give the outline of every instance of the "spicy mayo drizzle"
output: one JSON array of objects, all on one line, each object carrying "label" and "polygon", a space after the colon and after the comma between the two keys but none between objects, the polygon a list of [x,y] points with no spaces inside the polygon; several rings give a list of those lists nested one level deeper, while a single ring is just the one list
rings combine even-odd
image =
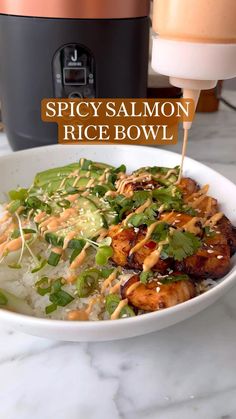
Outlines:
[{"label": "spicy mayo drizzle", "polygon": [[125,300],[121,300],[117,307],[111,316],[111,320],[115,320],[118,319],[120,314],[122,310],[128,303],[128,299],[123,299]]}]

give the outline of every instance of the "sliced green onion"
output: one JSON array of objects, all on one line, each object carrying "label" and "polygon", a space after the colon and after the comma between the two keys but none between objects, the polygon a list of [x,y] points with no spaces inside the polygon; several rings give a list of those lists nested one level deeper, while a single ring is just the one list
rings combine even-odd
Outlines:
[{"label": "sliced green onion", "polygon": [[35,209],[40,209],[43,203],[40,199],[35,196],[32,196],[27,199],[27,205],[32,208]]},{"label": "sliced green onion", "polygon": [[60,260],[61,256],[61,254],[57,253],[56,253],[52,251],[49,256],[47,263],[51,266],[57,266]]},{"label": "sliced green onion", "polygon": [[77,289],[79,298],[85,298],[92,294],[94,291],[98,286],[98,281],[101,275],[100,271],[96,269],[90,269],[86,271],[85,271],[78,276],[76,284]]},{"label": "sliced green onion", "polygon": [[[106,298],[105,307],[106,311],[109,313],[110,317],[114,312],[118,306],[121,300],[119,296],[116,294],[108,294]],[[131,317],[135,316],[135,313],[132,308],[128,305],[124,306],[126,307],[123,307],[119,315],[119,318],[126,317]]]},{"label": "sliced green onion", "polygon": [[68,248],[73,249],[77,249],[82,250],[86,243],[87,242],[83,239],[74,239],[70,240],[70,241],[68,245]]},{"label": "sliced green onion", "polygon": [[45,276],[46,277],[43,277],[34,284],[37,286],[44,284],[46,281],[48,285],[49,283],[49,278]]},{"label": "sliced green onion", "polygon": [[52,292],[56,292],[60,290],[61,290],[63,284],[62,279],[63,278],[59,278],[55,280],[52,284]]},{"label": "sliced green onion", "polygon": [[20,233],[19,229],[15,229],[12,233],[11,235],[11,239],[16,239],[20,237]]},{"label": "sliced green onion", "polygon": [[35,196],[30,196],[27,200],[26,202],[28,207],[36,210],[39,209],[46,212],[47,214],[51,214],[52,210],[50,206],[46,203],[42,201],[38,198]]},{"label": "sliced green onion", "polygon": [[47,315],[52,313],[53,312],[57,310],[57,306],[56,304],[52,304],[50,305],[45,308],[45,312]]},{"label": "sliced green onion", "polygon": [[126,305],[121,311],[119,318],[121,318],[134,317],[135,315],[135,313],[133,309],[128,305]]},{"label": "sliced green onion", "polygon": [[49,279],[48,277],[44,277],[37,281],[35,285],[37,289],[37,293],[41,295],[42,296],[46,295],[46,294],[50,293],[51,289],[51,285],[50,284]]},{"label": "sliced green onion", "polygon": [[70,201],[69,201],[65,199],[62,200],[58,202],[57,203],[58,206],[62,208],[69,208],[71,204]]},{"label": "sliced green onion", "polygon": [[6,296],[3,294],[4,293],[0,291],[0,306],[4,306],[8,304],[8,300]]},{"label": "sliced green onion", "polygon": [[70,303],[74,300],[74,297],[69,294],[63,290],[59,290],[51,294],[49,298],[52,303],[58,306],[64,307]]},{"label": "sliced green onion", "polygon": [[101,274],[102,278],[106,279],[107,278],[111,275],[114,270],[113,268],[104,268],[101,270]]},{"label": "sliced green onion", "polygon": [[79,254],[80,254],[86,243],[85,240],[81,239],[73,239],[69,242],[68,247],[68,248],[73,249],[73,251],[70,257],[70,263],[72,263]]},{"label": "sliced green onion", "polygon": [[14,263],[16,264],[9,264],[8,267],[12,269],[20,269],[23,267],[18,263]]},{"label": "sliced green onion", "polygon": [[45,238],[46,241],[53,246],[58,247],[63,247],[64,241],[65,240],[61,237],[58,237],[58,236],[52,233],[46,233]]},{"label": "sliced green onion", "polygon": [[44,203],[41,209],[43,210],[41,211],[45,211],[47,214],[51,214],[52,212],[52,208],[46,203]]},{"label": "sliced green onion", "polygon": [[72,263],[81,252],[81,250],[79,249],[74,249],[70,257],[70,264]]},{"label": "sliced green onion", "polygon": [[[20,231],[19,229],[15,229],[12,233],[11,235],[11,239],[16,239],[20,237]],[[37,233],[36,230],[35,230],[28,228],[23,228],[22,230],[24,234],[35,234]]]},{"label": "sliced green onion", "polygon": [[114,311],[115,311],[121,300],[119,296],[116,294],[110,294],[106,296],[105,308],[109,315],[112,315]]},{"label": "sliced green onion", "polygon": [[79,254],[80,254],[86,243],[85,240],[81,239],[73,239],[69,242],[68,247],[68,248],[73,249],[73,251],[70,258],[70,263],[72,263]]},{"label": "sliced green onion", "polygon": [[46,266],[47,262],[47,260],[42,260],[42,262],[37,266],[33,269],[32,268],[31,273],[35,273],[40,271],[41,270]]},{"label": "sliced green onion", "polygon": [[23,228],[22,231],[26,234],[30,234],[30,233],[34,234],[37,233],[36,230],[28,228]]}]

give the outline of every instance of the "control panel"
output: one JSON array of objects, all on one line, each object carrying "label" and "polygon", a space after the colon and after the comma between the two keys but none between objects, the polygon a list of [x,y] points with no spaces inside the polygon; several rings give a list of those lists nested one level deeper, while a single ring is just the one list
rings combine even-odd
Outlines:
[{"label": "control panel", "polygon": [[53,71],[54,93],[55,97],[62,98],[92,98],[96,97],[95,63],[95,59],[89,50],[85,47],[79,44],[71,44],[63,47],[59,50],[56,53],[53,60]]}]

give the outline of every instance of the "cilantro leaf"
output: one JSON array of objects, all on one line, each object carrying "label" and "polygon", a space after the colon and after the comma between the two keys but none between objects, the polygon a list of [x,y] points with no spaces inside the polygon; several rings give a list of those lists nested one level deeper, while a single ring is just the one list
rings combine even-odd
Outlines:
[{"label": "cilantro leaf", "polygon": [[113,172],[118,174],[119,173],[126,173],[126,166],[123,164],[118,167],[114,169],[113,168]]},{"label": "cilantro leaf", "polygon": [[174,209],[178,210],[183,206],[183,202],[182,195],[179,189],[175,186],[170,186],[166,188],[162,187],[153,191],[153,197],[159,202],[164,205],[166,211],[167,210]]},{"label": "cilantro leaf", "polygon": [[152,197],[152,194],[148,191],[143,190],[139,191],[135,191],[132,197],[132,199],[134,203],[134,207],[137,208],[143,205],[148,199]]},{"label": "cilantro leaf", "polygon": [[153,276],[153,272],[151,271],[144,272],[144,270],[140,275],[140,282],[144,284],[146,284],[149,278]]},{"label": "cilantro leaf", "polygon": [[212,230],[210,226],[206,226],[204,229],[205,235],[208,237],[214,237],[216,233],[214,230]]},{"label": "cilantro leaf", "polygon": [[184,206],[178,211],[186,214],[187,214],[194,217],[197,215],[197,211],[193,208],[190,207],[186,205],[182,205]]},{"label": "cilantro leaf", "polygon": [[11,200],[21,200],[19,201],[24,202],[28,195],[28,190],[23,188],[22,189],[12,190],[8,192],[8,194]]},{"label": "cilantro leaf", "polygon": [[160,222],[156,227],[151,236],[151,240],[155,241],[157,243],[166,239],[168,234],[169,229],[169,225],[165,222]]},{"label": "cilantro leaf", "polygon": [[132,225],[134,227],[138,227],[145,224],[146,220],[146,218],[144,214],[143,213],[141,214],[134,214],[130,217],[128,221],[128,225]]},{"label": "cilantro leaf", "polygon": [[101,197],[103,197],[105,194],[109,189],[107,186],[101,185],[96,185],[96,186],[92,188],[91,193],[94,195]]},{"label": "cilantro leaf", "polygon": [[163,248],[163,258],[165,258],[167,254],[169,257],[173,258],[178,261],[182,261],[184,259],[189,256],[191,256],[197,252],[197,251],[201,246],[201,240],[193,234],[188,232],[175,231],[170,237],[169,239],[169,243]]},{"label": "cilantro leaf", "polygon": [[154,203],[150,205],[144,212],[146,216],[146,218],[147,216],[150,222],[147,225],[151,224],[152,222],[156,221],[158,210],[158,205]]},{"label": "cilantro leaf", "polygon": [[122,220],[124,215],[129,211],[131,211],[133,206],[133,202],[132,199],[127,198],[123,195],[119,195],[115,197],[107,196],[109,197],[106,197],[105,201],[108,202],[113,212],[114,212],[117,214],[116,221],[118,223]]},{"label": "cilantro leaf", "polygon": [[154,199],[158,201],[161,205],[164,205],[164,209],[167,211],[174,210],[180,212],[186,213],[190,215],[195,216],[196,215],[196,211],[192,208],[186,205],[183,200],[182,193],[175,185],[171,185],[171,186],[159,188],[159,189],[154,190],[152,194]]},{"label": "cilantro leaf", "polygon": [[148,226],[154,222],[156,222],[155,221],[157,217],[158,207],[156,204],[151,204],[149,208],[146,209],[143,213],[139,214],[133,214],[129,219],[128,224],[134,226],[134,227],[138,227],[142,225],[146,225]]}]

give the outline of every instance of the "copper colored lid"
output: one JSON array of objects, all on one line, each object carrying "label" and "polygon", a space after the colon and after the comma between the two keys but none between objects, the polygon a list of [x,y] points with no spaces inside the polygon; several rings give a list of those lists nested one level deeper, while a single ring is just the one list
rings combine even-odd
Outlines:
[{"label": "copper colored lid", "polygon": [[150,0],[0,0],[0,14],[4,14],[22,16],[54,18],[106,19],[143,17],[149,15]]}]

